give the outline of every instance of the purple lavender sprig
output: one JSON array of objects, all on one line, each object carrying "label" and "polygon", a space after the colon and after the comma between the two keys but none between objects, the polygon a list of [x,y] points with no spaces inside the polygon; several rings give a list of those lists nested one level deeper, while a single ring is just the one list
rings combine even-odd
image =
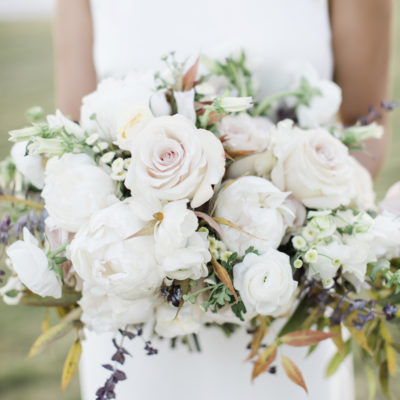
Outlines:
[{"label": "purple lavender sprig", "polygon": [[368,114],[359,118],[359,121],[361,125],[367,125],[377,120],[381,120],[383,115],[382,116],[382,111],[387,112],[391,111],[397,107],[398,106],[398,102],[394,100],[393,100],[389,102],[383,101],[381,101],[380,108],[370,105],[368,109]]},{"label": "purple lavender sprig", "polygon": [[116,399],[115,388],[118,383],[127,379],[126,373],[118,369],[118,365],[124,365],[127,356],[132,356],[123,345],[126,337],[129,341],[139,336],[145,342],[144,350],[146,351],[146,355],[153,355],[158,353],[158,350],[153,347],[151,341],[147,340],[143,338],[143,331],[141,327],[136,327],[134,331],[129,331],[128,328],[118,330],[121,336],[121,339],[119,345],[114,337],[112,342],[116,350],[111,359],[115,363],[111,364],[104,364],[102,367],[111,372],[104,385],[96,391],[96,400],[101,400]]}]

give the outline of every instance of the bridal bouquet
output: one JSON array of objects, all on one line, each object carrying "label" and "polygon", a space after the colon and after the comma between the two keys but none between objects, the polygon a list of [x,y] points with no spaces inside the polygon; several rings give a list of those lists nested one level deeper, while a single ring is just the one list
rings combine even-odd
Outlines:
[{"label": "bridal bouquet", "polygon": [[[229,335],[234,329],[248,329],[252,336],[248,360],[254,361],[252,380],[264,372],[273,372],[277,357],[290,380],[308,390],[299,366],[283,354],[285,346],[310,346],[310,353],[321,340],[332,339],[338,348],[327,372],[331,376],[356,343],[361,347],[368,376],[372,379],[371,361],[379,366],[379,377],[384,391],[388,394],[388,377],[396,372],[396,353],[400,346],[392,337],[389,322],[400,323],[397,305],[400,301],[400,211],[388,199],[377,208],[370,175],[348,150],[361,150],[364,139],[381,137],[382,128],[373,121],[379,112],[393,108],[394,104],[382,102],[382,110],[370,110],[368,115],[349,128],[333,121],[341,102],[341,90],[333,83],[319,79],[313,69],[294,69],[287,90],[266,97],[258,96],[244,53],[219,61],[203,58],[189,67],[170,54],[163,58],[167,68],[160,73],[130,74],[123,80],[108,79],[100,83],[97,90],[83,99],[79,125],[58,112],[45,118],[40,107],[27,111],[32,126],[10,132],[10,140],[15,142],[10,157],[1,163],[1,200],[4,204],[0,232],[6,255],[7,281],[0,291],[6,304],[24,304],[54,308],[61,321],[51,327],[47,311],[42,332],[29,353],[33,356],[73,329],[78,333],[65,362],[61,388],[65,388],[77,368],[85,328],[99,332],[115,331],[113,363],[103,365],[111,375],[96,395],[98,400],[115,398],[114,386],[127,377],[121,369],[127,352],[117,338],[143,337],[143,324],[154,325],[154,335],[199,345],[197,334],[203,325],[218,325]],[[280,333],[266,346],[264,342],[270,325],[285,320]],[[158,353],[150,341],[144,339],[145,351],[150,355]]]}]

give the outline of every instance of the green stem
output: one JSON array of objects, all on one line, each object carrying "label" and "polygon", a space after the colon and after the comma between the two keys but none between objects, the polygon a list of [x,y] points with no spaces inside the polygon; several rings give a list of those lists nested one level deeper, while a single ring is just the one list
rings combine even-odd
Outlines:
[{"label": "green stem", "polygon": [[54,258],[55,257],[59,254],[65,251],[69,244],[69,243],[66,244],[57,249],[53,251],[48,253],[48,257],[50,258]]},{"label": "green stem", "polygon": [[285,91],[279,92],[271,96],[264,99],[258,104],[253,113],[253,116],[258,116],[260,115],[270,107],[272,103],[280,99],[290,96],[295,96],[301,93],[297,90],[293,91]]}]

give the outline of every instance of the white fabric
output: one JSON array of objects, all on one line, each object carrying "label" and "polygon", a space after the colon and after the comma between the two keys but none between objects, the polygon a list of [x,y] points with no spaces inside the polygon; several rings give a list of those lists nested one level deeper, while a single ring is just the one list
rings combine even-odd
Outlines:
[{"label": "white fabric", "polygon": [[[331,79],[333,68],[330,30],[327,0],[140,0],[91,0],[94,25],[95,46],[94,53],[96,67],[99,79],[109,76],[122,76],[132,69],[144,70],[158,68],[160,56],[172,50],[182,57],[191,56],[199,51],[211,56],[220,56],[229,51],[245,48],[249,56],[249,60],[256,72],[262,94],[268,94],[284,88],[288,78],[285,74],[286,65],[310,63],[316,68],[322,78]],[[310,357],[305,358],[306,351],[300,348],[282,347],[283,353],[294,361],[302,371],[311,393],[308,397],[286,378],[279,362],[277,375],[262,375],[254,383],[250,384],[251,364],[243,362],[249,352],[245,349],[251,337],[242,331],[228,339],[216,328],[204,328],[200,334],[202,353],[188,353],[186,347],[170,350],[168,341],[156,342],[161,354],[149,357],[144,354],[142,341],[138,340],[128,344],[128,348],[133,354],[133,358],[128,360],[123,369],[127,372],[128,380],[119,384],[116,391],[118,400],[143,399],[150,400],[171,399],[210,400],[223,399],[240,400],[245,399],[354,400],[352,359],[348,358],[335,376],[328,380],[324,377],[326,365],[336,352],[332,343],[324,341]],[[83,347],[81,370],[82,400],[94,400],[96,389],[103,385],[108,372],[100,366],[109,361],[113,351],[110,334],[98,335],[89,332]]]}]

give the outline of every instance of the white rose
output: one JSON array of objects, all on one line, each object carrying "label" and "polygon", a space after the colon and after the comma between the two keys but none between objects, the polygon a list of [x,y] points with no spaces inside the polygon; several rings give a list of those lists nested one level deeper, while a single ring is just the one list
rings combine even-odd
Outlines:
[{"label": "white rose", "polygon": [[166,303],[158,307],[156,313],[156,321],[155,330],[158,335],[165,338],[173,338],[179,336],[184,336],[190,334],[199,332],[201,325],[200,319],[201,311],[197,305],[193,305],[187,302],[185,302],[178,312],[178,308]]},{"label": "white rose", "polygon": [[93,160],[88,156],[84,154],[64,154],[61,158],[55,157],[51,158],[47,163],[45,173],[45,186],[42,192],[42,196],[45,201],[45,207],[57,226],[69,232],[75,232],[82,226],[87,223],[90,216],[97,211],[108,206],[112,202],[116,201],[114,194],[115,188],[112,180],[107,173],[97,166]]},{"label": "white rose", "polygon": [[196,122],[196,113],[194,103],[194,99],[195,93],[194,89],[190,89],[192,90],[179,92],[180,91],[174,91],[174,96],[176,104],[178,114],[182,115],[190,120],[194,125]]},{"label": "white rose", "polygon": [[133,103],[126,108],[120,113],[118,114],[117,121],[117,130],[116,134],[117,138],[117,143],[120,148],[126,150],[130,150],[133,144],[132,144],[136,136],[147,124],[153,117],[153,115],[150,109],[146,103]]},{"label": "white rose", "polygon": [[137,299],[154,293],[160,286],[163,278],[158,268],[154,255],[154,238],[150,235],[131,237],[144,227],[146,222],[137,216],[128,202],[119,202],[92,215],[88,223],[83,226],[77,233],[70,246],[70,258],[77,273],[83,280],[101,288],[108,293],[117,295],[126,299]]},{"label": "white rose", "polygon": [[282,190],[289,191],[308,208],[336,208],[342,205],[347,205],[354,196],[354,189],[351,178],[354,172],[354,167],[346,146],[336,139],[327,131],[323,129],[309,130],[303,130],[291,127],[286,123],[278,125],[278,131],[281,135],[281,139],[277,139],[274,148],[274,153],[277,159],[277,163],[271,173],[272,182]]},{"label": "white rose", "polygon": [[26,180],[39,189],[42,189],[44,185],[44,175],[43,160],[41,156],[34,154],[30,154],[26,155],[26,149],[28,142],[24,141],[25,142],[19,142],[13,145],[11,149],[11,156],[15,164],[18,171],[23,175]]},{"label": "white rose", "polygon": [[60,129],[64,128],[67,133],[75,135],[78,138],[84,138],[84,129],[76,123],[71,120],[63,115],[60,110],[56,110],[56,115],[47,115],[47,122],[50,129]]},{"label": "white rose", "polygon": [[54,271],[50,269],[47,257],[43,250],[39,248],[37,239],[31,234],[27,228],[23,229],[23,241],[19,240],[7,248],[6,252],[11,261],[12,266],[19,278],[26,287],[33,292],[43,297],[50,296],[60,299],[62,292],[62,284]]},{"label": "white rose", "polygon": [[230,250],[243,254],[250,246],[254,246],[258,251],[263,252],[268,251],[270,247],[277,248],[280,244],[285,233],[287,227],[293,223],[295,216],[286,203],[287,193],[283,193],[270,182],[262,178],[250,176],[241,178],[229,185],[221,189],[216,202],[217,205],[215,213],[216,217],[224,218],[233,223],[247,233],[242,232],[237,229],[222,224],[223,240]]},{"label": "white rose", "polygon": [[132,194],[140,194],[146,196],[154,196],[159,199],[170,200],[191,199],[191,206],[195,208],[203,204],[213,196],[213,185],[218,184],[221,180],[225,170],[224,150],[219,140],[209,131],[196,128],[188,119],[180,115],[160,117],[153,119],[138,136],[132,149],[132,162],[128,170],[125,185],[131,190]]},{"label": "white rose", "polygon": [[173,279],[184,280],[188,278],[197,279],[208,275],[207,263],[211,260],[207,235],[205,232],[196,232],[198,225],[198,220],[193,211],[187,209],[187,199],[168,203],[162,210],[163,220],[156,226],[154,235],[155,239],[155,250],[156,258],[162,270],[169,278]]},{"label": "white rose", "polygon": [[81,116],[81,125],[83,129],[89,133],[99,133],[102,138],[111,141],[115,141],[118,130],[117,121],[119,113],[131,105],[139,103],[149,104],[150,97],[154,90],[154,74],[150,72],[143,74],[132,72],[123,79],[119,79],[109,78],[99,83],[97,90],[82,99]]},{"label": "white rose", "polygon": [[242,113],[237,115],[229,115],[222,119],[218,124],[217,129],[224,146],[228,150],[251,151],[261,151],[266,149],[269,143],[270,137],[270,132],[273,125],[270,120],[264,117],[252,117],[246,113]]},{"label": "white rose", "polygon": [[353,166],[353,171],[352,182],[354,186],[355,196],[352,202],[354,206],[362,210],[371,210],[375,209],[375,193],[373,187],[373,183],[372,178],[368,170],[359,163],[355,158],[351,157],[351,162]]},{"label": "white rose", "polygon": [[234,286],[239,292],[247,311],[251,313],[253,310],[262,315],[272,315],[281,311],[284,306],[291,302],[292,296],[297,287],[297,282],[293,280],[291,267],[289,257],[285,254],[270,248],[261,256],[251,253],[247,254],[242,262],[234,266]]},{"label": "white rose", "polygon": [[90,288],[85,287],[82,294],[82,297],[79,303],[83,311],[81,319],[84,324],[90,329],[96,332],[112,332],[123,328],[129,324],[137,324],[147,322],[152,316],[155,303],[155,297],[149,296],[133,300],[126,300],[114,294],[105,292],[101,289],[96,287]]}]

